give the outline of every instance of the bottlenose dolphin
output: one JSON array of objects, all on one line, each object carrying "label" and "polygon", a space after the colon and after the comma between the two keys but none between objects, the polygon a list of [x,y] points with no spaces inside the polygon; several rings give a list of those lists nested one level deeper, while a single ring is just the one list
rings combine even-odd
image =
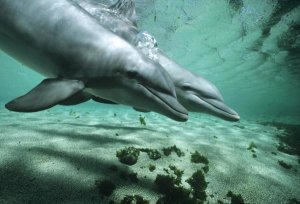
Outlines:
[{"label": "bottlenose dolphin", "polygon": [[106,100],[160,113],[177,121],[187,121],[187,110],[177,101],[174,84],[165,70],[158,64],[146,58],[141,52],[124,40],[103,27],[83,9],[69,0],[0,0],[0,48],[8,54],[34,70],[48,77],[32,90],[26,94],[6,104],[7,109],[20,112],[31,112],[43,110],[58,104],[77,104],[92,98],[96,100]]},{"label": "bottlenose dolphin", "polygon": [[[195,74],[180,66],[169,58],[160,50],[155,45],[154,38],[151,39],[148,33],[140,35],[141,33],[136,26],[137,24],[136,20],[137,20],[135,9],[135,5],[133,0],[120,0],[111,6],[105,5],[95,1],[85,0],[72,0],[88,12],[104,27],[112,31],[135,46],[139,47],[143,52],[146,55],[151,59],[158,62],[170,75],[175,85],[177,97],[180,102],[188,111],[205,113],[216,116],[225,120],[232,121],[237,121],[240,119],[239,115],[225,104],[222,96],[214,84],[200,76]],[[139,46],[143,37],[148,38],[150,42],[143,43],[148,46]],[[135,107],[136,110],[147,112],[147,109],[142,109]]]}]

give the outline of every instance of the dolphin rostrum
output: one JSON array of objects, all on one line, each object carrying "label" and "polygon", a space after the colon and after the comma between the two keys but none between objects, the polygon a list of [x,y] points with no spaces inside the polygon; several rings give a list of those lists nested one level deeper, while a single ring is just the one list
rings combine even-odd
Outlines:
[{"label": "dolphin rostrum", "polygon": [[157,63],[150,60],[133,46],[102,26],[87,12],[70,0],[0,0],[0,49],[24,64],[48,78],[43,81],[36,87],[26,94],[6,104],[7,109],[19,112],[31,112],[43,110],[59,104],[69,105],[86,101],[91,97],[95,100],[106,100],[160,113],[177,121],[187,121],[187,111],[176,99],[175,87],[168,73]]},{"label": "dolphin rostrum", "polygon": [[[127,41],[143,50],[146,56],[162,65],[162,66],[170,75],[175,85],[177,97],[180,102],[188,111],[205,113],[216,116],[225,120],[232,121],[238,121],[240,118],[238,114],[232,109],[226,105],[222,96],[214,84],[204,78],[189,71],[183,68],[169,58],[160,50],[156,47],[154,38],[147,33],[140,32],[136,26],[137,25],[136,18],[135,5],[133,0],[119,0],[114,5],[109,6],[90,0],[72,0],[88,12],[104,27],[112,31]],[[148,42],[142,42],[141,38],[148,38]],[[140,111],[147,111],[147,109],[141,109],[136,107],[134,108]],[[144,44],[147,46],[140,46],[140,44]]]}]

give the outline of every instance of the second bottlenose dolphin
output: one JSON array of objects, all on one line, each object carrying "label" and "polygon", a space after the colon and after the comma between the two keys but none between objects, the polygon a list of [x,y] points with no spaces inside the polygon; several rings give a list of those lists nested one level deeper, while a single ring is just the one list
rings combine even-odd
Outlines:
[{"label": "second bottlenose dolphin", "polygon": [[[170,75],[175,85],[177,97],[180,102],[188,111],[205,113],[216,116],[225,120],[232,121],[238,121],[240,118],[238,114],[232,109],[226,105],[222,96],[214,84],[202,77],[193,73],[182,67],[166,56],[162,51],[155,47],[155,43],[149,34],[145,33],[141,33],[136,26],[137,24],[136,20],[137,20],[135,9],[135,5],[133,0],[120,0],[111,6],[104,5],[96,1],[86,0],[72,0],[93,16],[97,20],[99,24],[112,31],[135,46],[140,47],[144,54],[153,60],[158,62]],[[147,38],[150,42],[143,43],[147,46],[139,46],[143,37]],[[135,107],[136,110],[147,112],[147,109],[142,109]],[[101,101],[104,102],[109,103],[109,101]]]},{"label": "second bottlenose dolphin", "polygon": [[43,110],[58,104],[74,104],[88,100],[91,95],[97,101],[98,97],[118,103],[158,112],[178,121],[187,121],[187,111],[176,99],[174,84],[165,70],[158,64],[148,59],[134,47],[127,42],[103,27],[97,22],[85,11],[69,0],[0,0],[0,49],[24,64],[45,76],[49,77],[28,93],[6,104],[7,109],[20,112],[31,112]]}]

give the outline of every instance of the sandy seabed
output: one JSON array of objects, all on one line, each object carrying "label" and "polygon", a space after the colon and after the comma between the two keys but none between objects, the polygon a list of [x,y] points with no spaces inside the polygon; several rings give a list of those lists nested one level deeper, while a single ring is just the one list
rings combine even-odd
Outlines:
[{"label": "sandy seabed", "polygon": [[[219,199],[226,203],[231,203],[226,195],[229,190],[237,194],[241,194],[246,203],[265,204],[285,204],[292,198],[300,199],[300,167],[297,156],[288,155],[277,150],[278,139],[277,135],[283,132],[274,127],[261,125],[254,121],[248,121],[242,120],[237,123],[231,123],[209,116],[198,114],[191,114],[188,122],[180,123],[154,113],[139,113],[127,108],[116,106],[105,106],[101,110],[89,107],[78,107],[56,108],[36,113],[14,113],[1,108],[0,113],[0,203],[85,203],[108,203],[109,199],[118,202],[126,195],[138,194],[153,203],[161,196],[156,190],[154,182],[156,175],[165,173],[163,169],[171,164],[184,171],[183,178],[183,185],[188,186],[185,180],[190,177],[197,169],[201,169],[204,165],[191,163],[191,154],[197,150],[209,159],[209,171],[204,177],[209,184],[206,190],[208,203],[216,203]],[[128,146],[157,149],[162,153],[162,148],[175,145],[186,154],[182,157],[177,157],[174,153],[169,156],[163,155],[161,159],[154,161],[149,159],[146,154],[141,154],[137,163],[130,167],[119,162],[116,156],[116,151]],[[109,198],[101,197],[94,181],[108,179],[116,184],[116,189]],[[111,170],[111,165],[116,165],[120,171],[132,171],[137,173],[139,181],[137,183],[122,179],[117,172]],[[292,165],[292,169],[285,169],[277,163],[280,159]],[[256,159],[251,151],[247,149],[251,142],[256,144]],[[140,114],[146,118],[146,126],[141,125],[139,121]],[[148,168],[150,164],[156,165],[156,171],[150,172]]]}]

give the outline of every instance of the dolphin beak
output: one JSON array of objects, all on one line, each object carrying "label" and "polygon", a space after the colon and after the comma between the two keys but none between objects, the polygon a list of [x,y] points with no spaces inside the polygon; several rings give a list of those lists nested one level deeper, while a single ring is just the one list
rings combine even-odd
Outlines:
[{"label": "dolphin beak", "polygon": [[236,121],[240,120],[240,117],[237,112],[227,106],[224,102],[213,99],[205,99],[204,101],[210,105],[212,106],[212,110],[214,111],[213,115],[214,115],[228,121]]},{"label": "dolphin beak", "polygon": [[240,120],[240,117],[237,112],[227,106],[223,101],[215,99],[209,99],[198,97],[197,95],[193,95],[190,99],[188,105],[189,103],[189,108],[188,108],[190,111],[201,112],[216,116],[225,120],[234,122]]},{"label": "dolphin beak", "polygon": [[177,98],[172,95],[158,91],[149,87],[144,87],[155,96],[156,96],[156,100],[160,105],[159,104],[159,109],[153,111],[155,111],[161,113],[174,120],[181,122],[187,121],[188,119],[188,111],[178,102]]},{"label": "dolphin beak", "polygon": [[179,103],[177,99],[175,87],[173,82],[171,78],[167,72],[158,64],[156,64],[156,68],[152,69],[148,68],[146,76],[139,84],[147,90],[149,94],[153,96],[153,100],[156,102],[153,106],[151,110],[162,114],[174,120],[182,122],[187,121],[188,117],[188,111]]}]

